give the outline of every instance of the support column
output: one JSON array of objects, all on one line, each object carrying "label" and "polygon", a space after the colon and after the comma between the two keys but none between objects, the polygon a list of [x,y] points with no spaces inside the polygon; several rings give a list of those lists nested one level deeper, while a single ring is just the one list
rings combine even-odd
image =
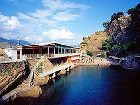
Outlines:
[{"label": "support column", "polygon": [[62,47],[61,46],[61,55],[63,51]]},{"label": "support column", "polygon": [[54,55],[55,53],[55,46],[54,48]]},{"label": "support column", "polygon": [[32,57],[34,58],[35,56],[35,48],[33,47],[32,51],[33,49],[33,53]]},{"label": "support column", "polygon": [[20,50],[20,59],[22,59],[22,50]]},{"label": "support column", "polygon": [[69,53],[71,53],[71,47],[69,50]]},{"label": "support column", "polygon": [[48,51],[47,49],[48,52],[47,53],[49,58],[49,47],[48,45]]},{"label": "support column", "polygon": [[65,47],[64,49],[64,55],[66,52]]}]

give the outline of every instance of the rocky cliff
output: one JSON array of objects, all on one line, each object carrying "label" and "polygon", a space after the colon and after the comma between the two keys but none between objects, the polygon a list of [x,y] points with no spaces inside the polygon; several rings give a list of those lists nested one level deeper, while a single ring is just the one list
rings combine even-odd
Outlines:
[{"label": "rocky cliff", "polygon": [[108,34],[111,38],[111,44],[113,45],[109,45],[113,48],[109,49],[110,54],[115,56],[122,57],[123,57],[134,54],[139,54],[140,52],[140,43],[139,45],[140,39],[140,4],[137,5],[137,6],[128,10],[128,15],[125,16],[122,12],[114,13],[111,17],[111,21],[109,23],[107,28],[106,29],[106,30]]},{"label": "rocky cliff", "polygon": [[107,51],[108,51],[110,56],[116,56],[124,59],[123,60],[121,63],[121,66],[125,68],[134,68],[139,69],[140,65],[140,43],[139,45],[140,39],[140,4],[137,5],[137,6],[128,10],[128,15],[124,15],[124,13],[122,12],[114,13],[111,17],[111,18],[110,22],[108,22],[104,23],[105,28],[110,38],[108,41],[107,39],[103,45],[103,49]]},{"label": "rocky cliff", "polygon": [[[140,66],[140,4],[137,5],[137,6],[128,10],[128,14],[124,14],[123,12],[114,13],[111,17],[110,21],[106,22],[103,23],[103,27],[105,27],[105,30],[103,31],[97,32],[94,34],[88,37],[84,37],[83,40],[83,41],[80,45],[82,50],[86,50],[91,52],[93,53],[103,51],[109,52],[107,54],[107,56],[113,56],[121,58],[124,58],[123,63],[122,63],[124,68],[129,68],[129,66],[134,64],[138,66],[137,67],[140,67],[139,64]],[[137,66],[133,67],[131,68],[135,68]],[[135,59],[137,60],[134,60]]]}]

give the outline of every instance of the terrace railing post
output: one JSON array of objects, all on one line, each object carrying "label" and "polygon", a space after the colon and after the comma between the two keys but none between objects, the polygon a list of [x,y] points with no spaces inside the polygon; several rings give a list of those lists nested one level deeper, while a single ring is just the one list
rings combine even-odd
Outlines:
[{"label": "terrace railing post", "polygon": [[48,47],[48,54],[47,52],[49,58],[49,45]]}]

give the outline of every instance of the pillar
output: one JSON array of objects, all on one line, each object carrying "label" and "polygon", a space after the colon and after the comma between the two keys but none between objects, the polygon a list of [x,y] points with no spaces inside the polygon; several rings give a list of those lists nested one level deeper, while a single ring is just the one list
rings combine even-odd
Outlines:
[{"label": "pillar", "polygon": [[62,47],[61,46],[61,55],[63,51]]},{"label": "pillar", "polygon": [[48,51],[47,49],[48,52],[47,53],[49,58],[49,47],[48,45]]},{"label": "pillar", "polygon": [[20,50],[20,59],[22,59],[22,50]]},{"label": "pillar", "polygon": [[55,53],[55,46],[54,48],[54,55]]},{"label": "pillar", "polygon": [[66,54],[66,49],[64,47],[64,54]]}]

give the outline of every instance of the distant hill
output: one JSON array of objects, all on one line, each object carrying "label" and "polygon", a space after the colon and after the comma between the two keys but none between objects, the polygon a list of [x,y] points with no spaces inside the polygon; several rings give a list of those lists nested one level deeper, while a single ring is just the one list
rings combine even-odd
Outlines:
[{"label": "distant hill", "polygon": [[94,34],[90,35],[87,37],[83,37],[83,40],[80,45],[80,48],[83,50],[92,52],[95,56],[96,54],[96,53],[100,52],[101,47],[102,49],[102,44],[107,38],[108,40],[108,34],[107,33],[103,31],[98,31],[100,32],[95,32]]},{"label": "distant hill", "polygon": [[0,38],[0,42],[8,42],[8,40],[1,37]]},{"label": "distant hill", "polygon": [[13,45],[18,45],[18,43],[20,43],[20,45],[29,45],[32,44],[27,41],[23,40],[19,40],[19,42],[18,41],[17,39],[8,39],[10,40],[0,37],[0,42],[5,42],[9,43]]}]

